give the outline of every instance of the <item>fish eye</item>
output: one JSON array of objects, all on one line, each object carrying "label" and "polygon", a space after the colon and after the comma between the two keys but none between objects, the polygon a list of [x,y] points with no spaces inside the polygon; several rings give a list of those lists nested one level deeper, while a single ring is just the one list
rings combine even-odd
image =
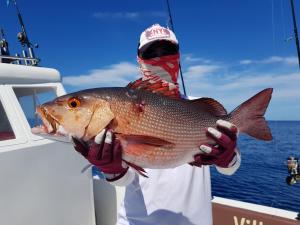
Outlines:
[{"label": "fish eye", "polygon": [[79,107],[81,103],[79,99],[75,97],[71,98],[68,100],[68,106],[73,109]]}]

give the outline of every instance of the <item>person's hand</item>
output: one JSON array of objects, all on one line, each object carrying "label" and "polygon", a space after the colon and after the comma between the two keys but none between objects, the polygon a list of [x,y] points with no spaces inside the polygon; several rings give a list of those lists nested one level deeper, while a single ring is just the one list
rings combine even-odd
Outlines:
[{"label": "person's hand", "polygon": [[215,165],[219,167],[227,168],[232,166],[236,162],[237,142],[237,135],[238,131],[237,127],[233,124],[229,122],[222,120],[218,120],[216,123],[216,129],[211,127],[207,128],[206,136],[212,139],[216,142],[216,145],[203,144],[199,147],[202,152],[194,156],[194,162],[189,164],[195,166],[208,165]]},{"label": "person's hand", "polygon": [[122,163],[122,148],[120,142],[111,131],[104,129],[90,142],[83,142],[75,138],[72,138],[73,140],[75,150],[85,157],[90,163],[94,165],[105,174],[113,174],[117,176],[127,173],[128,167],[125,163]]}]

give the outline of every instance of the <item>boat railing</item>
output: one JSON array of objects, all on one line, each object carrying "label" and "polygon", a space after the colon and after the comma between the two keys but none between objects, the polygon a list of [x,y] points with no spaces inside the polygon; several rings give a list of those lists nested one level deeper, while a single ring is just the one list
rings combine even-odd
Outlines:
[{"label": "boat railing", "polygon": [[39,64],[40,60],[41,59],[36,58],[26,57],[16,56],[0,55],[0,63],[7,63],[20,64],[32,66],[37,66]]}]

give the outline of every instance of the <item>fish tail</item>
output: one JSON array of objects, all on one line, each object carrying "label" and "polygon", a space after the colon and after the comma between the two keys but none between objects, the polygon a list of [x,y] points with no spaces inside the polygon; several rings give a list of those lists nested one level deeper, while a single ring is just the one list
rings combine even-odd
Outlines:
[{"label": "fish tail", "polygon": [[272,135],[269,127],[266,120],[265,121],[264,115],[269,104],[273,90],[272,88],[267,88],[249,99],[240,105],[229,114],[230,120],[233,123],[238,127],[239,131],[247,134],[255,138],[262,140],[272,140]]}]

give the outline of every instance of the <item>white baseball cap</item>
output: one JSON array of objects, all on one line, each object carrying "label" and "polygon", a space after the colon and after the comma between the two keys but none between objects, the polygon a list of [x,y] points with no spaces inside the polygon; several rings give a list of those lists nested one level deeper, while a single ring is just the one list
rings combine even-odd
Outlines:
[{"label": "white baseball cap", "polygon": [[174,32],[167,28],[163,27],[158,24],[155,24],[143,31],[140,37],[139,49],[148,44],[155,41],[160,40],[167,40],[178,45],[178,41],[174,33]]}]

